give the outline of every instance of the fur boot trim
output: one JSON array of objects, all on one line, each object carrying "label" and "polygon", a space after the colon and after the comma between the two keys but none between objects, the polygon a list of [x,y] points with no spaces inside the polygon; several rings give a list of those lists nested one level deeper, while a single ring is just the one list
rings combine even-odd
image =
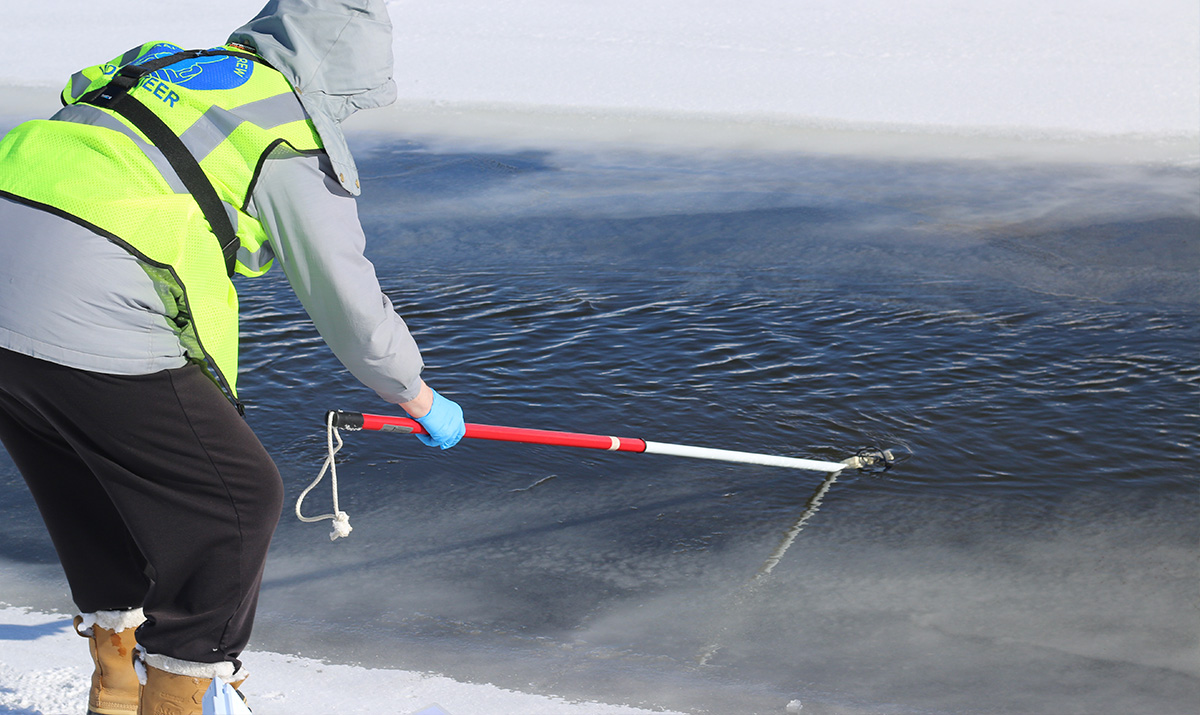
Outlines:
[{"label": "fur boot trim", "polygon": [[[148,665],[168,673],[194,678],[210,679],[219,678],[226,682],[232,682],[234,674],[234,664],[226,661],[215,663],[204,663],[182,660],[158,654],[142,652],[140,660]],[[245,675],[244,667],[238,674],[239,682]],[[139,667],[139,676],[142,676],[143,670]]]},{"label": "fur boot trim", "polygon": [[120,632],[129,628],[137,628],[146,620],[142,608],[136,608],[131,610],[121,611],[102,611],[80,614],[80,622],[76,629],[83,635],[90,636],[92,627],[96,625],[111,631]]}]

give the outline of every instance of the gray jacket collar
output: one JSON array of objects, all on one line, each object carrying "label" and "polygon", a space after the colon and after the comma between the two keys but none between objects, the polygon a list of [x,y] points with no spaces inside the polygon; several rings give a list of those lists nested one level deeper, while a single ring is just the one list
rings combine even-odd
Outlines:
[{"label": "gray jacket collar", "polygon": [[354,196],[360,193],[357,169],[342,132],[341,122],[357,110],[385,106],[395,101],[397,92],[393,79],[392,26],[384,0],[270,0],[255,18],[230,35],[229,42],[251,47],[290,81],[319,134],[342,186]]}]

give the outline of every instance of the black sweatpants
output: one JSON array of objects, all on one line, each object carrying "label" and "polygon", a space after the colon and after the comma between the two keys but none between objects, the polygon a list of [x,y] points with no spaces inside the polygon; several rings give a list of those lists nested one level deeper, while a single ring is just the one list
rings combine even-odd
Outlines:
[{"label": "black sweatpants", "polygon": [[250,635],[268,546],[282,509],[282,483],[278,470],[255,435],[219,389],[194,365],[143,376],[121,376],[82,371],[0,349],[0,440],[25,478],[51,536],[80,612],[144,608],[147,618],[137,637],[149,652],[195,662],[236,662]]}]

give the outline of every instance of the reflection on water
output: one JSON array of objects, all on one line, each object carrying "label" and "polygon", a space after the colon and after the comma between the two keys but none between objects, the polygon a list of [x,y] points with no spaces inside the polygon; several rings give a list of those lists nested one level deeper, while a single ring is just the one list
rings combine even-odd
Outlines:
[{"label": "reflection on water", "polygon": [[[866,444],[901,445],[914,457],[886,475],[842,475],[835,484],[792,470],[490,443],[466,443],[444,454],[390,434],[351,433],[339,458],[342,507],[352,515],[354,535],[331,546],[327,528],[284,519],[266,580],[257,644],[330,659],[423,669],[567,695],[724,713],[777,713],[799,698],[806,713],[1184,713],[1199,696],[1197,657],[1197,328],[1200,210],[1196,169],[886,162],[828,157],[695,157],[547,152],[502,153],[384,142],[361,162],[367,186],[360,207],[384,287],[423,345],[431,384],[462,403],[471,421],[606,433],[838,461]],[[244,390],[249,420],[275,455],[294,497],[315,474],[324,456],[324,410],[387,411],[326,352],[279,275],[244,284]],[[9,558],[50,559],[32,531],[8,518],[0,547]],[[20,502],[19,485],[8,466],[2,488]]]},{"label": "reflection on water", "polygon": [[[754,598],[759,584],[766,582],[775,568],[782,560],[803,529],[808,520],[816,514],[825,495],[837,479],[840,473],[834,472],[827,475],[806,503],[803,512],[787,530],[780,542],[754,574],[738,591],[733,604],[733,609],[741,611],[748,599]],[[698,657],[699,665],[706,666],[710,664],[722,645],[721,639],[726,635],[722,632],[713,637],[710,643],[703,648]]]}]

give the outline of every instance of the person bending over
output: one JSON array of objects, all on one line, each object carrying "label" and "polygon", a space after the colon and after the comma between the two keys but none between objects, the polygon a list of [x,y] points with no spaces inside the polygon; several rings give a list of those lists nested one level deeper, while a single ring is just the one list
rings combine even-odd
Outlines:
[{"label": "person bending over", "polygon": [[[196,52],[153,40],[73,75],[62,93],[63,108],[50,119],[24,122],[0,140],[0,438],[30,488],[62,563],[95,664],[88,710],[97,715],[202,713],[201,696],[215,678],[238,684],[245,674],[238,659],[250,635],[269,542],[280,515],[283,489],[278,469],[243,419],[237,391],[238,305],[232,274],[259,276],[278,263],[326,343],[356,378],[423,424],[426,444],[449,449],[464,433],[462,409],[424,383],[419,348],[379,285],[355,208],[360,180],[340,127],[350,113],[394,102],[392,28],[383,0],[274,0],[219,47]],[[130,655],[135,644],[143,654],[145,685],[140,684]]]}]

